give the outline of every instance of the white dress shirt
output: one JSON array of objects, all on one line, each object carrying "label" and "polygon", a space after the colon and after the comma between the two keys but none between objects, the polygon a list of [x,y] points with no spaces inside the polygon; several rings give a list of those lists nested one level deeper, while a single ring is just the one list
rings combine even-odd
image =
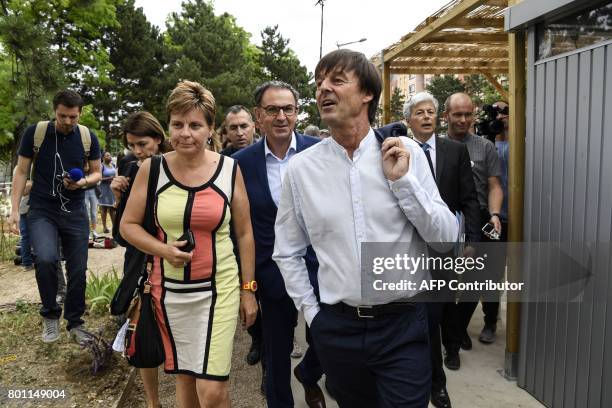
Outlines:
[{"label": "white dress shirt", "polygon": [[321,302],[328,304],[343,302],[353,306],[362,305],[361,286],[361,242],[453,242],[457,235],[457,222],[440,196],[421,147],[414,141],[406,137],[400,138],[411,154],[408,173],[395,182],[388,182],[383,173],[380,146],[371,128],[350,159],[345,149],[330,137],[298,154],[289,164],[275,224],[276,237],[273,258],[278,265],[285,282],[286,288],[298,310],[302,310],[308,325],[320,309],[311,285],[303,258],[308,245],[312,245],[319,261],[318,278]]},{"label": "white dress shirt", "polygon": [[269,187],[273,200],[278,208],[282,189],[282,185],[290,158],[296,153],[296,140],[295,133],[292,133],[292,136],[289,148],[284,158],[281,159],[274,155],[267,145],[267,139],[264,140],[264,144],[266,163],[266,168]]}]

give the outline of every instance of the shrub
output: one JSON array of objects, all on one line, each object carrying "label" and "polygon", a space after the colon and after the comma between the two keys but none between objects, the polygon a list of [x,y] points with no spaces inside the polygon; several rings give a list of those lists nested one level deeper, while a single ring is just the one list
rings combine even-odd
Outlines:
[{"label": "shrub", "polygon": [[86,298],[90,304],[90,311],[93,312],[103,313],[108,310],[114,294],[120,282],[120,279],[115,268],[113,266],[112,273],[101,275],[101,276],[94,273],[90,273],[86,288]]}]

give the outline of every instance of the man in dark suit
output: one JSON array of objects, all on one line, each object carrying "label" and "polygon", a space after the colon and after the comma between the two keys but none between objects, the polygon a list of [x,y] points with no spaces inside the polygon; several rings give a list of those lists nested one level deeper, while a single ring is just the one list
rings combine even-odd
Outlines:
[{"label": "man in dark suit", "polygon": [[[414,95],[404,106],[404,115],[416,141],[420,144],[426,155],[431,170],[442,198],[453,213],[460,212],[464,215],[466,240],[472,242],[478,242],[480,238],[479,222],[480,214],[468,151],[464,145],[446,138],[441,138],[435,135],[437,116],[438,102],[429,92],[421,92]],[[446,388],[446,379],[442,365],[442,358],[440,334],[440,324],[442,323],[447,353],[445,363],[449,369],[459,369],[460,363],[458,351],[460,347],[459,324],[460,320],[455,302],[429,302],[428,307],[432,364],[432,386],[431,403],[437,407],[451,408],[451,403]],[[437,271],[432,271],[433,276]]]},{"label": "man in dark suit", "polygon": [[[298,94],[291,85],[278,81],[268,81],[255,90],[256,116],[261,131],[265,136],[261,141],[241,150],[233,156],[240,165],[249,198],[252,223],[256,246],[256,277],[262,314],[264,349],[264,357],[267,373],[266,396],[268,407],[273,408],[294,406],[290,383],[291,377],[291,365],[290,356],[293,346],[294,329],[297,323],[297,310],[287,293],[282,275],[272,257],[275,238],[274,226],[281,192],[282,183],[288,162],[297,153],[317,143],[319,139],[294,132],[297,115]],[[310,407],[325,407],[325,400],[322,391],[317,384],[323,373],[313,347],[309,347],[294,373],[304,387],[306,403]],[[313,250],[309,248],[304,257],[311,281],[316,288],[318,263]]]}]

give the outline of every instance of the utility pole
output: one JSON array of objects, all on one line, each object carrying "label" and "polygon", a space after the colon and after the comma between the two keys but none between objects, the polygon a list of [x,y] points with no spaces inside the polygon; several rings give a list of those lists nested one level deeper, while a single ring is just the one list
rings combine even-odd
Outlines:
[{"label": "utility pole", "polygon": [[324,12],[324,4],[325,0],[318,0],[315,4],[315,6],[320,5],[321,7],[321,19],[320,38],[320,60],[322,57],[322,44],[323,32]]}]

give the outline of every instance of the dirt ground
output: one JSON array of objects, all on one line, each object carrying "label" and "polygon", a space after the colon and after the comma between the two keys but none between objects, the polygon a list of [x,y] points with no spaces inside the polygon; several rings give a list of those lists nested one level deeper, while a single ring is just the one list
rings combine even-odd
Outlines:
[{"label": "dirt ground", "polygon": [[[33,270],[27,271],[10,263],[0,263],[0,278],[3,283],[0,287],[0,372],[0,406],[39,407],[111,407],[118,397],[129,375],[130,368],[118,353],[114,353],[111,368],[97,375],[92,375],[89,371],[91,357],[89,353],[70,341],[64,329],[65,323],[62,319],[62,332],[60,341],[47,345],[40,340],[41,325],[38,313],[39,297]],[[250,338],[245,330],[238,327],[235,338],[230,385],[230,395],[233,407],[244,408],[256,408],[265,407],[265,401],[259,390],[261,379],[261,366],[248,366],[244,360],[250,345]],[[88,273],[104,274],[112,271],[113,267],[118,271],[122,271],[124,248],[118,247],[114,249],[89,249]],[[9,387],[18,387],[22,389],[65,389],[68,396],[65,400],[29,400],[9,401],[3,398]],[[105,339],[112,343],[117,330],[116,322],[109,316],[85,315],[86,325],[91,328],[103,328]],[[162,407],[175,407],[174,377],[160,371],[160,391]],[[145,407],[144,391],[138,375],[124,407]]]}]

